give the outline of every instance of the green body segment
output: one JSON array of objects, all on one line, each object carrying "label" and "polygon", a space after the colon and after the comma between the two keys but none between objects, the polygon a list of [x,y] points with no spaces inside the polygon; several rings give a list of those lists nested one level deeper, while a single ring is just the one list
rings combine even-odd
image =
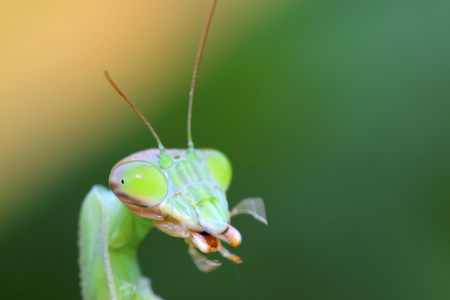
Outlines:
[{"label": "green body segment", "polygon": [[101,186],[94,186],[86,197],[82,205],[79,228],[80,228],[79,237],[81,280],[83,299],[93,299],[97,300],[108,299],[131,299],[140,300],[161,299],[152,293],[149,279],[142,276],[137,259],[137,247],[152,227],[151,220],[139,217],[131,212],[116,198],[112,192]]},{"label": "green body segment", "polygon": [[131,155],[120,162],[112,169],[110,180],[111,187],[116,196],[129,206],[131,201],[133,205],[146,206],[151,209],[156,207],[141,200],[143,195],[135,192],[145,190],[141,187],[135,188],[124,183],[123,178],[139,177],[141,172],[148,172],[134,167],[138,165],[148,164],[148,168],[159,168],[166,180],[159,183],[159,189],[165,193],[165,197],[160,202],[156,208],[163,217],[170,217],[182,223],[191,230],[200,231],[205,231],[213,235],[221,235],[226,229],[229,222],[229,212],[225,192],[231,180],[231,166],[228,160],[221,152],[214,150],[196,150],[195,156],[184,150],[166,150],[173,162],[169,167],[160,168],[159,149],[151,149]]}]

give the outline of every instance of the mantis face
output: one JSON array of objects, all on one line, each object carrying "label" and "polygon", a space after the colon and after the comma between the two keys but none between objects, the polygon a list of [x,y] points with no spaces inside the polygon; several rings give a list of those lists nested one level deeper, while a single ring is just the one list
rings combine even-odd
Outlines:
[{"label": "mantis face", "polygon": [[[237,247],[241,241],[241,235],[230,223],[230,216],[242,213],[248,213],[266,223],[262,199],[246,199],[238,204],[230,213],[225,193],[231,181],[232,173],[231,165],[227,157],[219,151],[211,149],[198,149],[195,153],[180,149],[167,149],[163,153],[158,149],[148,149],[131,155],[125,158],[116,165],[111,172],[110,179],[110,187],[117,198],[134,213],[143,217],[153,219],[153,225],[162,231],[172,236],[184,238],[189,247],[189,251],[199,269],[203,271],[209,271],[219,266],[218,262],[208,260],[194,249],[198,249],[202,252],[207,253],[218,251],[225,257],[237,263],[241,262],[240,258],[231,253],[222,246],[221,241],[228,243],[233,247]],[[170,162],[166,164],[161,164],[161,159]]]},{"label": "mantis face", "polygon": [[[198,150],[198,155],[193,158],[184,150],[169,150],[164,159],[172,160],[168,167],[162,168],[159,163],[161,158],[157,149],[150,149],[130,156],[122,160],[112,169],[110,177],[110,186],[114,194],[132,211],[141,216],[157,220],[168,219],[175,219],[191,229],[203,228],[205,230],[215,232],[214,227],[226,227],[229,218],[227,201],[224,194],[230,183],[232,174],[230,162],[225,155],[216,150]],[[208,202],[216,203],[212,208]],[[211,226],[217,222],[218,226]]]}]

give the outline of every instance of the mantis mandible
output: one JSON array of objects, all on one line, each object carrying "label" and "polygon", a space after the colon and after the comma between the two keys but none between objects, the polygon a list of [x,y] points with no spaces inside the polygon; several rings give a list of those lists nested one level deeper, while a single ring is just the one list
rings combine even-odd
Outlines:
[{"label": "mantis mandible", "polygon": [[203,31],[194,68],[189,95],[188,120],[187,126],[188,144],[187,149],[166,149],[152,126],[136,107],[118,87],[106,71],[105,74],[107,79],[122,98],[126,101],[145,123],[158,143],[158,147],[134,153],[118,162],[112,169],[109,180],[111,191],[101,186],[94,186],[84,200],[81,211],[79,239],[82,295],[86,299],[158,299],[151,290],[149,280],[142,276],[136,254],[138,245],[153,226],[172,236],[183,238],[188,245],[188,251],[199,270],[208,272],[220,266],[221,262],[210,260],[201,253],[219,252],[222,256],[236,263],[243,262],[240,258],[226,249],[221,242],[229,244],[233,247],[238,247],[242,239],[240,233],[230,223],[230,217],[243,213],[249,214],[267,225],[263,200],[259,198],[248,198],[241,201],[230,211],[225,193],[230,183],[232,174],[231,164],[226,156],[217,150],[194,148],[191,132],[191,117],[195,83],[206,38],[216,2],[213,0],[208,15]]}]

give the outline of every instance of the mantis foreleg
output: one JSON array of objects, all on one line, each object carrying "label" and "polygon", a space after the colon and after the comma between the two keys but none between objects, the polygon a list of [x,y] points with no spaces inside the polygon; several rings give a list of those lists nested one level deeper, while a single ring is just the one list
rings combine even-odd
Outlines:
[{"label": "mantis foreleg", "polygon": [[79,238],[81,278],[81,282],[83,299],[115,299],[161,299],[151,291],[149,279],[142,276],[137,259],[137,248],[152,226],[151,220],[137,216],[130,211],[114,196],[112,192],[102,186],[96,185],[91,190],[84,200],[81,210],[79,228]]}]

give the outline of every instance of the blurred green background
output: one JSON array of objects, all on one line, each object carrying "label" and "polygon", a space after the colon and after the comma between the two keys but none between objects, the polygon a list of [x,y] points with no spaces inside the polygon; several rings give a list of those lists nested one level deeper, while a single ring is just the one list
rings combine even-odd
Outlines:
[{"label": "blurred green background", "polygon": [[[243,244],[235,251],[245,262],[237,266],[226,260],[220,269],[206,275],[195,269],[184,242],[153,229],[139,250],[143,273],[151,278],[154,291],[166,299],[450,299],[450,30],[450,1],[328,1],[250,1],[226,0],[218,3],[199,75],[193,117],[193,136],[197,147],[214,147],[228,154],[235,171],[228,197],[231,207],[244,197],[259,196],[265,199],[269,227],[243,216],[232,220],[243,236]],[[119,85],[149,118],[167,148],[186,147],[187,96],[197,45],[210,1],[153,0],[130,2],[117,1],[41,2],[4,1],[0,5],[0,34],[4,37],[0,51],[0,75],[2,155],[0,215],[1,299],[79,299],[77,255],[77,224],[81,202],[93,184],[106,185],[111,167],[120,159],[136,151],[157,146],[151,134],[102,77],[107,67]]]}]

